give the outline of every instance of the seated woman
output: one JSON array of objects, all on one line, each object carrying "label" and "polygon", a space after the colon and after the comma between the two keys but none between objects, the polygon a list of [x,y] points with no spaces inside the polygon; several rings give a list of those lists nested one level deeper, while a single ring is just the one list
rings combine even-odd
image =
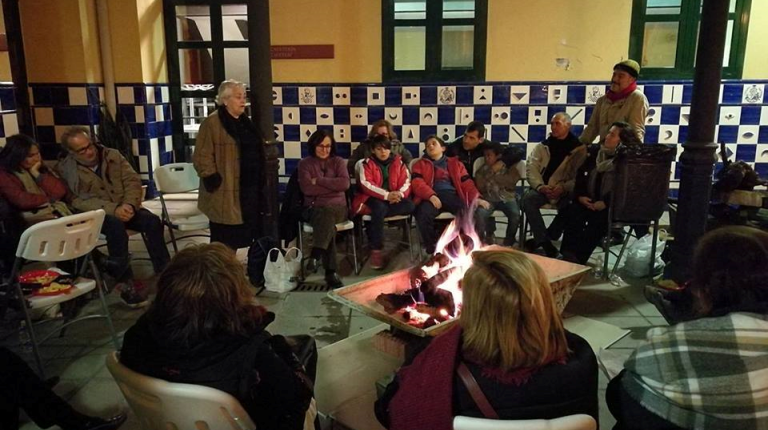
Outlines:
[{"label": "seated woman", "polygon": [[475,200],[483,207],[490,207],[489,203],[478,198],[479,192],[470,176],[461,162],[457,157],[449,157],[445,156],[446,146],[445,141],[433,135],[427,138],[425,142],[425,155],[416,161],[413,166],[412,177],[412,186],[416,208],[415,215],[417,225],[420,232],[425,250],[428,254],[433,254],[439,236],[435,231],[435,217],[442,212],[447,212],[456,215],[468,209]]},{"label": "seated woman", "polygon": [[641,144],[629,123],[617,122],[612,125],[602,145],[589,145],[586,159],[577,173],[574,191],[574,203],[562,211],[566,225],[560,251],[566,260],[582,264],[586,263],[607,232],[608,224],[608,211],[613,185],[615,165],[615,158],[619,146]]},{"label": "seated woman", "polygon": [[516,243],[515,237],[518,227],[520,216],[520,209],[517,201],[516,188],[520,175],[515,166],[507,166],[502,159],[503,151],[501,144],[494,142],[487,142],[483,151],[485,162],[475,174],[475,183],[483,199],[489,202],[489,208],[478,207],[475,214],[477,233],[489,244],[493,244],[495,240],[493,231],[489,229],[492,213],[496,210],[502,211],[507,218],[508,222],[506,233],[503,244],[510,247]]},{"label": "seated woman", "polygon": [[646,340],[624,364],[624,370],[609,383],[606,395],[607,405],[617,421],[614,430],[649,429],[765,429],[768,418],[768,379],[765,375],[768,364],[768,320],[768,233],[753,228],[738,226],[717,229],[703,236],[696,248],[693,258],[693,278],[688,289],[695,319],[668,327],[653,328],[648,332]]},{"label": "seated woman", "polygon": [[313,239],[312,250],[307,265],[308,272],[315,272],[321,259],[325,268],[325,280],[329,288],[340,288],[343,284],[337,273],[335,238],[336,234],[335,225],[347,220],[348,209],[345,192],[350,188],[350,179],[343,159],[336,155],[336,143],[331,133],[324,130],[316,130],[307,141],[309,155],[298,163],[298,179],[301,190],[304,195],[304,209],[302,218],[310,223],[313,229]]},{"label": "seated woman", "polygon": [[412,429],[451,430],[454,416],[486,417],[463,381],[462,370],[468,370],[499,419],[548,419],[575,414],[588,414],[598,420],[597,377],[597,362],[590,346],[583,338],[566,331],[556,308],[547,277],[541,268],[524,254],[516,251],[496,249],[472,253],[473,264],[463,277],[464,299],[461,318],[456,326],[436,338],[408,365],[402,368],[376,406],[377,418],[388,428],[397,430]]},{"label": "seated woman", "polygon": [[373,153],[372,141],[377,136],[385,136],[391,143],[391,150],[393,154],[401,156],[406,166],[410,169],[410,163],[412,159],[412,155],[398,139],[397,135],[394,131],[391,123],[384,119],[380,119],[372,125],[366,140],[360,143],[351,154],[347,162],[348,169],[351,175],[355,173],[355,167],[360,160],[370,158]]},{"label": "seated woman", "polygon": [[68,197],[69,192],[65,183],[51,172],[42,162],[39,146],[32,138],[21,134],[17,134],[7,138],[6,144],[0,152],[0,195],[20,212],[27,225],[64,216],[72,215],[64,200]]},{"label": "seated woman", "polygon": [[237,398],[259,429],[302,429],[313,393],[312,388],[316,362],[316,353],[313,340],[307,336],[302,339],[309,359],[306,369],[294,353],[286,338],[268,333],[265,329],[275,316],[255,302],[243,266],[229,247],[218,243],[188,247],[178,252],[157,280],[158,292],[156,298],[146,313],[125,334],[120,360],[126,366],[141,374],[174,382],[204,385],[227,392]]},{"label": "seated woman", "polygon": [[415,207],[412,201],[408,198],[411,192],[410,174],[401,156],[392,153],[390,140],[384,136],[375,136],[371,143],[373,154],[369,157],[359,162],[359,191],[355,196],[352,206],[353,215],[361,215],[370,214],[371,220],[368,225],[367,231],[371,249],[371,268],[379,270],[387,266],[382,252],[383,242],[384,218],[397,215],[404,215],[412,213]]}]

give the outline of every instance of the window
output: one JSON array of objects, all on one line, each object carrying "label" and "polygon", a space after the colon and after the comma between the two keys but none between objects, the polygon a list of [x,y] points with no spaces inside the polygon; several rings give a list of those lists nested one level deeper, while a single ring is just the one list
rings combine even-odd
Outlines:
[{"label": "window", "polygon": [[414,82],[441,81],[482,81],[485,77],[485,67],[487,0],[382,0],[383,29],[383,77],[385,82],[409,81]]},{"label": "window", "polygon": [[[634,0],[630,40],[630,57],[638,60],[642,67],[641,78],[652,79],[670,79],[693,78],[702,6],[702,0]],[[730,0],[722,74],[723,78],[741,78],[743,66],[751,0]]]}]

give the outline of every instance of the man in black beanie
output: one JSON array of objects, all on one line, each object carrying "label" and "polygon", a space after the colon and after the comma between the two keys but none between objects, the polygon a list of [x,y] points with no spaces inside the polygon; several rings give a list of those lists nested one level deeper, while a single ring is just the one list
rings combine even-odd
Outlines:
[{"label": "man in black beanie", "polygon": [[645,122],[649,107],[648,101],[644,94],[638,90],[636,82],[640,72],[640,65],[635,61],[630,59],[618,63],[614,66],[610,88],[605,95],[597,100],[592,114],[586,127],[579,138],[582,143],[591,144],[598,135],[602,143],[612,124],[616,122],[625,122],[630,124],[640,140],[644,140],[645,128]]}]

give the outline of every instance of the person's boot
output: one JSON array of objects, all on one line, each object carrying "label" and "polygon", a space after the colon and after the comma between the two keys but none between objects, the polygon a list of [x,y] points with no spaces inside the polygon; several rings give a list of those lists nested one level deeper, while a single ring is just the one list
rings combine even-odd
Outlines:
[{"label": "person's boot", "polygon": [[371,264],[371,268],[375,270],[379,270],[383,269],[386,265],[384,258],[383,252],[380,250],[372,250],[370,258]]},{"label": "person's boot", "polygon": [[325,280],[328,287],[332,289],[336,289],[344,286],[341,279],[335,271],[326,271],[325,276]]},{"label": "person's boot", "polygon": [[557,258],[557,257],[559,253],[558,249],[550,242],[552,241],[547,240],[541,244],[546,256],[550,258]]}]

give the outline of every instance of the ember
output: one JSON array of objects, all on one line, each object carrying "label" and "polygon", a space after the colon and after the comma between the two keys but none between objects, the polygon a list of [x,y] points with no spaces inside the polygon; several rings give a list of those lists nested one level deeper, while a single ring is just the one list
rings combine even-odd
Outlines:
[{"label": "ember", "polygon": [[[410,275],[410,288],[399,293],[380,294],[375,300],[390,314],[401,314],[404,321],[416,327],[426,328],[459,316],[461,311],[462,295],[461,281],[466,271],[471,265],[471,253],[475,250],[482,249],[482,244],[474,229],[471,217],[457,217],[446,227],[437,244],[435,253],[420,267],[412,269]],[[467,213],[473,213],[473,206]]]}]

